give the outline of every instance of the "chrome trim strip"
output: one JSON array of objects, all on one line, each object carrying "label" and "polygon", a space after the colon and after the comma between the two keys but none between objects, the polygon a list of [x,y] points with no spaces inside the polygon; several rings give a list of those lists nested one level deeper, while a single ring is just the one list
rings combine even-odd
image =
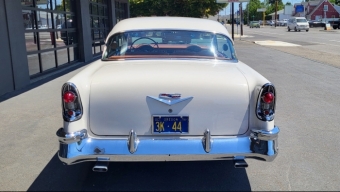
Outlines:
[{"label": "chrome trim strip", "polygon": [[[207,160],[229,160],[247,158],[252,158],[265,161],[273,161],[278,153],[278,145],[277,141],[279,131],[279,127],[275,127],[270,131],[253,130],[253,136],[230,137],[226,136],[211,136],[210,140],[213,145],[208,154],[202,146],[202,136],[193,137],[177,136],[173,136],[173,140],[169,138],[163,139],[159,136],[145,138],[141,137],[137,138],[137,134],[131,131],[128,137],[122,138],[99,139],[87,137],[80,142],[66,143],[61,142],[58,154],[61,161],[69,165],[89,161],[94,161],[103,160],[112,162],[117,161],[184,161]],[[94,151],[99,148],[102,149],[100,155]],[[127,139],[130,146],[127,147]],[[262,139],[270,139],[268,140],[260,140]],[[206,138],[210,137],[207,134]],[[102,157],[104,159],[98,159]],[[135,151],[131,153],[134,149]]]}]

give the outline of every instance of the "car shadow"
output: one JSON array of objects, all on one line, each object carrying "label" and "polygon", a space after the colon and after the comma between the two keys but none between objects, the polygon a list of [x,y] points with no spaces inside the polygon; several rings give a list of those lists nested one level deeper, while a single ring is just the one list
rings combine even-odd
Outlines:
[{"label": "car shadow", "polygon": [[98,57],[95,57],[91,60],[87,62],[78,63],[70,65],[66,65],[57,69],[55,68],[45,72],[44,74],[33,79],[32,79],[31,83],[24,87],[17,90],[16,90],[0,95],[0,103],[7,100],[11,98],[19,95],[33,89],[51,81],[62,76],[74,71],[91,63],[99,59],[100,57],[96,56]]},{"label": "car shadow", "polygon": [[92,172],[93,162],[89,162],[68,166],[61,163],[56,153],[50,161],[29,188],[28,191],[95,191],[156,191],[179,191],[177,190],[187,191],[252,191],[245,168],[235,169],[232,161],[205,161],[183,162],[114,162],[109,164],[109,171],[104,173]]}]

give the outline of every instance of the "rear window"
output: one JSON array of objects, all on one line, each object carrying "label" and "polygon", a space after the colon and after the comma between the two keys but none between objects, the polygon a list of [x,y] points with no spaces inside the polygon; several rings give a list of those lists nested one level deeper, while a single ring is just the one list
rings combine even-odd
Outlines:
[{"label": "rear window", "polygon": [[118,33],[109,38],[106,44],[106,49],[103,55],[103,60],[109,60],[133,58],[209,58],[227,60],[236,59],[236,55],[234,49],[232,41],[227,36],[210,32],[196,31],[172,30],[145,30],[141,31],[134,31]]},{"label": "rear window", "polygon": [[307,20],[305,19],[297,19],[297,22],[307,22]]}]

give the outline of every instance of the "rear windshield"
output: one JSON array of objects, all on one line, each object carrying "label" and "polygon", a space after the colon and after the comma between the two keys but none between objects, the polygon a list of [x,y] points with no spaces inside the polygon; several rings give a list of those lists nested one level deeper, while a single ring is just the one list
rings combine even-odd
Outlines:
[{"label": "rear windshield", "polygon": [[236,55],[234,49],[232,41],[226,36],[209,32],[194,31],[172,30],[144,30],[142,31],[134,31],[118,33],[109,38],[106,44],[106,49],[103,55],[103,60],[109,60],[133,58],[197,58],[220,59],[225,60],[236,59]]},{"label": "rear windshield", "polygon": [[307,20],[305,19],[297,19],[297,22],[307,22]]}]

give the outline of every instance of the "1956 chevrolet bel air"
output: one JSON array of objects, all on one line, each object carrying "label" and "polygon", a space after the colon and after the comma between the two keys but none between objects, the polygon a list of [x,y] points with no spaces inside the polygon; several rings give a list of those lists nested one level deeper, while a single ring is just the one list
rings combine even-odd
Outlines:
[{"label": "1956 chevrolet bel air", "polygon": [[102,172],[107,171],[109,162],[118,161],[183,161],[206,160],[232,160],[237,168],[248,167],[245,158],[252,158],[271,162],[278,154],[277,140],[279,129],[274,123],[275,105],[277,96],[274,85],[250,67],[238,60],[235,51],[233,42],[226,28],[218,22],[205,19],[173,17],[142,17],[126,19],[119,22],[108,35],[101,59],[92,63],[62,86],[61,97],[64,126],[57,131],[60,147],[58,154],[61,161],[68,165],[89,161],[96,162],[92,170]]}]

